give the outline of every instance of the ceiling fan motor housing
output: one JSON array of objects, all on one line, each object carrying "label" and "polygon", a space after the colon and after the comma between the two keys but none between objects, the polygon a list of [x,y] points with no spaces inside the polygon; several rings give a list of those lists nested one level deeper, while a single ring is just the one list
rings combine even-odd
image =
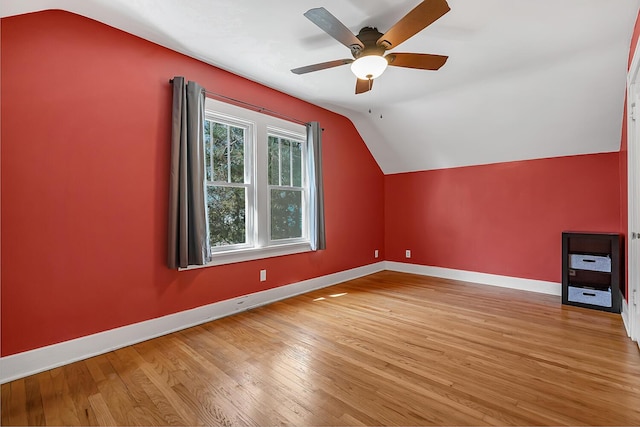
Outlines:
[{"label": "ceiling fan motor housing", "polygon": [[378,31],[377,28],[371,27],[363,27],[356,37],[361,41],[365,48],[355,45],[351,47],[352,54],[355,59],[357,59],[363,56],[373,55],[382,56],[386,50],[386,47],[377,44],[377,41],[384,35]]}]

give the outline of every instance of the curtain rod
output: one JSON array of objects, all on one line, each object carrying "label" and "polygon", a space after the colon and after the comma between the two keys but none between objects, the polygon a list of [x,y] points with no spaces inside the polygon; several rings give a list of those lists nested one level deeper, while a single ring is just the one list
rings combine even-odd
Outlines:
[{"label": "curtain rod", "polygon": [[[299,124],[307,126],[309,123],[263,107],[244,101],[240,100],[217,93],[213,92],[203,89],[206,95],[220,99],[223,99],[244,106],[249,107],[261,113],[267,113],[271,115],[285,119]],[[169,79],[169,83],[173,83],[173,79]]]}]

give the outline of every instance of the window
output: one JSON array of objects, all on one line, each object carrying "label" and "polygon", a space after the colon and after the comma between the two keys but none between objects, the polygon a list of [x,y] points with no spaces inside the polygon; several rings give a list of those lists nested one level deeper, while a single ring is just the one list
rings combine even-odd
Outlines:
[{"label": "window", "polygon": [[207,98],[204,129],[206,196],[208,231],[213,257],[212,265],[222,264],[306,251],[310,250],[308,223],[309,192],[308,188],[306,139],[304,126]]}]

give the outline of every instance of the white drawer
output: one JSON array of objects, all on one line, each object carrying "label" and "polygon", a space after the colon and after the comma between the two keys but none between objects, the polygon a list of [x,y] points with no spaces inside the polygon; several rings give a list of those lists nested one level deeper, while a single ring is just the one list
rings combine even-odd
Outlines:
[{"label": "white drawer", "polygon": [[572,302],[576,302],[594,305],[604,307],[612,307],[611,289],[601,290],[577,287],[572,286],[568,286],[568,301]]},{"label": "white drawer", "polygon": [[611,273],[611,258],[604,256],[586,255],[574,254],[570,254],[570,264],[569,268]]}]

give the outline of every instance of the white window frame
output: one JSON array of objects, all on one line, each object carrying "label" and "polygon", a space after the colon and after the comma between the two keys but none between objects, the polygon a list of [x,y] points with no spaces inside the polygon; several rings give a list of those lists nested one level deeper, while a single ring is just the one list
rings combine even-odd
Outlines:
[{"label": "white window frame", "polygon": [[[246,219],[247,223],[247,244],[212,247],[212,261],[203,266],[188,266],[186,270],[247,261],[311,251],[309,224],[309,198],[307,162],[306,133],[305,126],[206,97],[205,104],[205,118],[240,127],[249,126],[251,135],[245,143],[245,182],[251,183],[248,195]],[[302,237],[294,239],[271,240],[270,207],[268,177],[268,135],[302,141],[303,153],[302,167],[303,183],[303,206]]]}]

